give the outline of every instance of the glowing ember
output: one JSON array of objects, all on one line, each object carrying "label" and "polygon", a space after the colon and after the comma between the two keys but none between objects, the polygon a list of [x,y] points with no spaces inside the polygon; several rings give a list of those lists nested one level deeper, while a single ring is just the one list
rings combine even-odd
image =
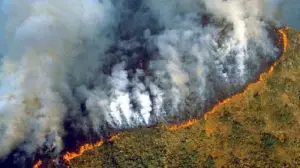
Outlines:
[{"label": "glowing ember", "polygon": [[42,164],[42,160],[38,160],[33,166],[33,168],[39,168]]},{"label": "glowing ember", "polygon": [[88,143],[81,146],[80,146],[78,151],[74,152],[67,152],[63,155],[63,159],[68,162],[69,162],[73,159],[80,156],[85,152],[91,150],[96,147],[100,147],[103,143],[104,141],[102,140],[100,140],[94,144],[90,144]]},{"label": "glowing ember", "polygon": [[186,128],[196,123],[197,121],[198,123],[198,119],[191,119],[193,120],[189,120],[184,122],[177,125],[170,125],[165,127],[170,130],[174,130],[182,128]]},{"label": "glowing ember", "polygon": [[[80,146],[78,151],[74,152],[67,152],[63,155],[63,159],[67,162],[69,162],[73,159],[80,156],[85,152],[93,149],[97,147],[100,147],[104,142],[104,140],[99,140],[98,142],[94,143],[90,143],[84,144],[81,146]],[[116,139],[117,137],[117,135],[115,135],[113,136],[107,140],[105,141],[110,142]]]},{"label": "glowing ember", "polygon": [[288,47],[288,38],[286,33],[285,32],[286,29],[287,31],[288,27],[284,27],[284,28],[278,30],[278,31],[281,35],[282,37],[283,51],[284,52],[286,52]]},{"label": "glowing ember", "polygon": [[107,140],[107,142],[111,142],[117,138],[119,136],[117,135],[113,135],[112,137]]}]

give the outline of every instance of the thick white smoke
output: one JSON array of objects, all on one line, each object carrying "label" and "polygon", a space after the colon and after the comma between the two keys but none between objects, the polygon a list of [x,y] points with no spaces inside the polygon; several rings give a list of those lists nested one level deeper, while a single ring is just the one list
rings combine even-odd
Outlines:
[{"label": "thick white smoke", "polygon": [[[2,52],[4,56],[2,60],[1,71],[1,82],[0,93],[1,97],[0,106],[0,157],[4,156],[21,143],[25,143],[23,146],[28,153],[35,152],[37,148],[46,142],[46,135],[50,134],[54,137],[55,145],[58,149],[62,147],[61,137],[63,134],[62,123],[67,112],[68,108],[65,103],[64,96],[72,96],[68,94],[73,89],[67,78],[74,73],[72,72],[80,73],[80,70],[73,70],[82,68],[78,61],[81,59],[98,59],[90,52],[88,58],[84,58],[86,49],[92,45],[101,51],[106,49],[109,43],[103,42],[105,38],[96,38],[101,35],[101,29],[105,29],[109,24],[110,10],[111,4],[107,2],[100,3],[95,0],[80,1],[74,0],[50,0],[52,1],[28,0],[23,1],[15,0],[8,0],[3,2],[2,6],[4,23],[1,27],[3,29],[2,36],[5,40],[5,47]],[[74,74],[77,76],[82,74]],[[88,68],[87,65],[82,65]]]},{"label": "thick white smoke", "polygon": [[299,1],[295,0],[286,1],[274,0],[172,0],[136,0],[130,1],[94,0],[3,0],[2,5],[0,34],[2,61],[1,67],[0,104],[0,158],[5,156],[17,148],[30,155],[35,153],[38,148],[45,146],[54,154],[59,153],[63,147],[62,137],[66,135],[63,122],[68,121],[73,129],[84,134],[91,130],[100,136],[108,128],[118,129],[146,125],[198,116],[218,101],[242,88],[259,73],[263,66],[278,57],[278,49],[274,46],[270,31],[274,25],[288,24],[295,27],[299,26],[299,14],[289,13],[290,8],[300,7]]}]

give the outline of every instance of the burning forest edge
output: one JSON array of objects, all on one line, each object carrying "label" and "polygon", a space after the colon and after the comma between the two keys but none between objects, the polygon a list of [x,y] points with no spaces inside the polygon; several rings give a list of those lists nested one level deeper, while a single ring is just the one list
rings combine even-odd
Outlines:
[{"label": "burning forest edge", "polygon": [[[33,161],[36,168],[51,164],[61,166],[68,166],[71,160],[94,148],[119,141],[122,133],[149,128],[170,131],[187,128],[207,120],[223,106],[243,96],[256,83],[265,83],[265,77],[271,74],[283,54],[287,52],[289,28],[298,29],[299,0],[232,0],[228,1],[218,0],[175,0],[171,1],[123,0],[28,0],[24,1],[14,0],[5,0],[0,2],[0,60],[0,167],[32,167]],[[288,27],[280,28],[283,24]]]},{"label": "burning forest edge", "polygon": [[[276,43],[281,50],[280,57],[276,60],[274,62],[266,71],[260,73],[256,81],[249,83],[242,91],[231,96],[221,101],[214,105],[212,109],[207,112],[203,113],[204,114],[200,118],[204,118],[206,121],[209,115],[213,114],[217,111],[219,107],[231,101],[231,100],[244,94],[254,85],[263,81],[266,76],[270,76],[274,70],[275,67],[279,64],[281,56],[288,51],[288,37],[286,32],[290,27],[283,27],[278,29],[274,30],[278,34],[278,38],[276,38]],[[45,166],[51,162],[55,165],[63,166],[68,167],[69,162],[73,159],[81,156],[86,152],[94,149],[95,148],[99,147],[108,142],[114,141],[118,137],[118,133],[114,133],[110,138],[105,139],[101,139],[93,143],[84,143],[80,145],[77,148],[62,152],[62,154],[56,159],[47,159],[45,163],[40,159],[36,159],[35,163],[32,168],[39,168]],[[191,126],[200,121],[198,117],[190,120],[185,121],[178,124],[166,124],[160,125],[162,124],[151,126],[152,127],[159,127],[164,128],[170,130],[174,130],[186,128]],[[123,131],[131,131],[129,129]]]}]

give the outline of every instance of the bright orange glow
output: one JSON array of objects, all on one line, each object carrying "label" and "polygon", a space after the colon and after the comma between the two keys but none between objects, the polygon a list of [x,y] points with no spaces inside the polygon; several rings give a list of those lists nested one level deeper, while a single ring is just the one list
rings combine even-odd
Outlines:
[{"label": "bright orange glow", "polygon": [[[279,60],[278,60],[269,68],[270,69],[266,72],[261,73],[257,81],[253,83],[250,83],[242,92],[225,99],[222,101],[218,103],[209,111],[204,114],[204,119],[207,120],[209,115],[210,115],[216,112],[220,107],[226,103],[230,102],[231,100],[243,95],[244,94],[255,84],[263,81],[265,76],[270,74],[274,71],[274,67],[278,66]],[[104,140],[99,140],[98,142],[94,143],[89,143],[81,145],[78,150],[74,152],[67,152],[63,155],[63,159],[67,162],[69,162],[73,159],[80,156],[86,152],[91,150],[97,147],[100,147],[104,142]],[[179,124],[173,125],[169,125],[163,126],[169,130],[175,130],[189,127],[193,125],[199,121],[199,119],[192,119]],[[282,44],[283,52],[287,52],[288,42],[288,37],[285,31],[285,30],[289,28],[285,27],[283,28],[278,30],[278,34],[279,32],[281,36],[280,43]],[[39,168],[39,167],[42,163],[41,159],[32,167],[35,168]],[[115,135],[105,141],[110,142],[114,140],[119,136]]]},{"label": "bright orange glow", "polygon": [[[110,142],[111,142],[117,138],[119,136],[117,135],[113,135],[113,136],[106,140],[100,140],[95,143],[89,143],[83,144],[83,145],[79,147],[79,149],[73,152],[67,152],[61,157],[65,160],[63,161],[69,162],[73,159],[80,156],[86,152],[87,151],[89,151],[97,147],[103,146],[102,145],[105,141]],[[39,160],[34,164],[33,168],[39,168],[40,165],[41,167],[42,162],[43,161]]]},{"label": "bright orange glow", "polygon": [[42,160],[38,160],[33,166],[33,168],[39,168],[42,164]]},{"label": "bright orange glow", "polygon": [[118,136],[119,135],[113,135],[112,137],[107,140],[107,142],[111,142],[115,140]]},{"label": "bright orange glow", "polygon": [[[94,143],[90,143],[84,144],[81,146],[80,146],[78,150],[74,152],[67,152],[63,155],[63,159],[67,162],[69,162],[73,159],[80,156],[86,152],[87,151],[89,151],[97,147],[103,146],[102,145],[104,142],[104,140],[99,140],[98,142]],[[117,135],[115,135],[105,141],[110,142],[116,139],[117,137]]]},{"label": "bright orange glow", "polygon": [[189,120],[179,124],[175,125],[169,125],[165,127],[170,130],[174,130],[184,128],[186,128],[193,125],[197,122],[198,122],[198,119],[191,119],[193,120]]},{"label": "bright orange glow", "polygon": [[286,52],[288,48],[288,37],[285,31],[286,29],[287,31],[288,27],[284,27],[284,28],[278,30],[278,31],[281,35],[281,37],[283,48],[283,52]]},{"label": "bright orange glow", "polygon": [[103,140],[99,140],[99,141],[93,144],[91,143],[83,144],[83,145],[79,147],[78,151],[74,152],[67,152],[63,155],[63,159],[68,162],[69,162],[73,159],[80,156],[85,152],[93,149],[96,147],[100,147],[104,142]]},{"label": "bright orange glow", "polygon": [[[265,76],[271,75],[274,70],[274,66],[275,67],[278,65],[279,61],[278,59],[269,69],[267,72],[265,72],[261,73],[258,79],[258,81],[248,84],[248,86],[241,92],[223,100],[218,103],[209,111],[204,114],[204,119],[207,120],[209,115],[213,114],[223,105],[229,102],[233,99],[237,98],[243,95],[250,90],[251,87],[255,84],[262,82]],[[283,53],[287,51],[288,45],[288,37],[285,30],[289,29],[287,28],[289,27],[285,27],[278,30],[277,31],[281,36],[279,43],[282,44],[282,49]],[[170,130],[174,130],[188,127],[198,122],[200,120],[198,119],[191,119],[193,120],[186,121],[180,124],[166,126],[166,128]]]}]

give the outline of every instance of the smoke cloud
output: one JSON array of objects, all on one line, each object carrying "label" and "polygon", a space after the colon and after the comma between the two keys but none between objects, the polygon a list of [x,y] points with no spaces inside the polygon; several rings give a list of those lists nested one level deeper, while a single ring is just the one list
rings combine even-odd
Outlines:
[{"label": "smoke cloud", "polygon": [[0,158],[4,159],[14,151],[16,158],[16,162],[20,162],[20,151],[29,156],[37,154],[58,155],[64,147],[63,137],[72,134],[81,134],[87,137],[91,132],[97,136],[104,136],[106,131],[131,128],[146,125],[152,125],[162,122],[175,122],[199,116],[220,100],[241,90],[249,81],[253,81],[262,70],[279,56],[280,51],[274,44],[274,36],[271,32],[274,27],[284,24],[299,28],[299,1],[295,0],[176,0],[131,0],[115,0],[4,0],[1,5],[0,32],[1,69],[0,86]]}]

